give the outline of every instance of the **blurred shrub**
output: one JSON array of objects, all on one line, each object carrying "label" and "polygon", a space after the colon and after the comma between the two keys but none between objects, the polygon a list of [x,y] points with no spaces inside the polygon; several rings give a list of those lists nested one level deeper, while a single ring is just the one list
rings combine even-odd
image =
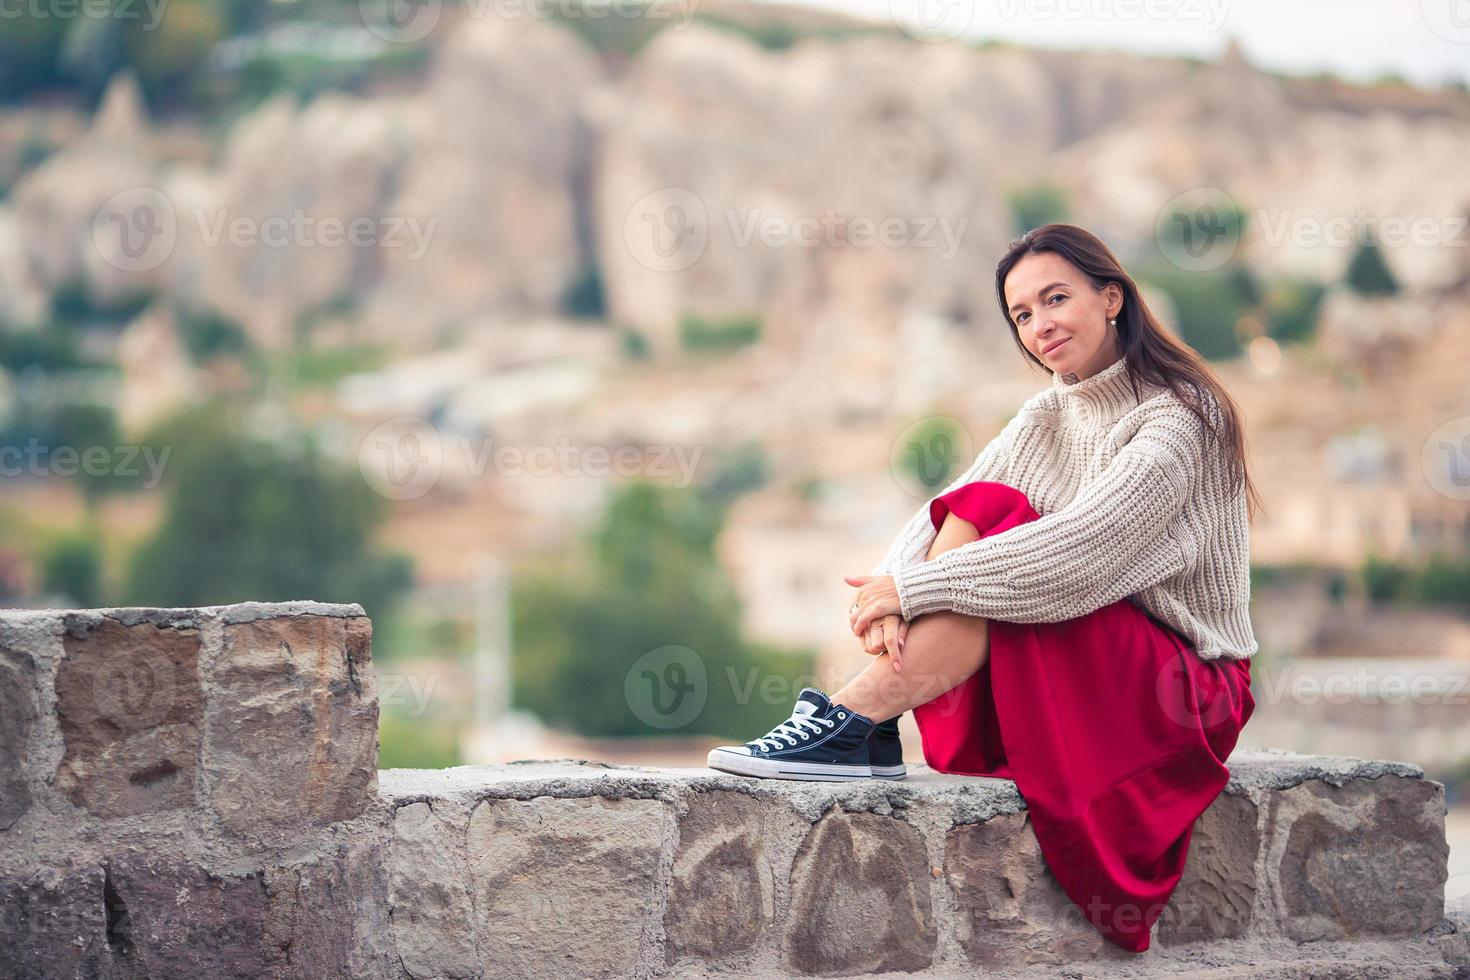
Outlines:
[{"label": "blurred shrub", "polygon": [[351,318],[359,309],[359,298],[348,288],[303,310],[295,318],[292,325],[292,337],[295,342],[302,343],[308,342],[324,323],[336,319]]},{"label": "blurred shrub", "polygon": [[379,715],[379,768],[444,768],[463,764],[460,748],[460,728],[450,720],[431,715],[412,717],[395,709],[385,708]]},{"label": "blurred shrub", "polygon": [[727,504],[740,496],[765,486],[770,480],[770,465],[769,456],[762,443],[757,440],[749,440],[734,447],[717,452],[714,458],[711,477],[702,484],[710,498],[721,505]]},{"label": "blurred shrub", "polygon": [[[741,637],[739,600],[716,558],[714,544],[723,520],[720,509],[695,490],[677,491],[636,482],[617,491],[579,561],[517,575],[513,585],[513,686],[515,703],[534,712],[554,726],[589,735],[649,735],[699,732],[732,735],[757,727],[764,716],[789,714],[789,701],[781,705],[754,704],[751,691],[772,676],[789,681],[811,670],[811,651],[775,649],[748,642]],[[671,645],[690,648],[703,666],[707,682],[707,700],[698,715],[674,732],[654,730],[636,715],[624,687],[631,669],[643,654]],[[787,685],[792,700],[798,690]]]},{"label": "blurred shrub", "polygon": [[1375,238],[1371,237],[1359,245],[1349,263],[1344,276],[1347,285],[1360,295],[1392,295],[1399,293],[1399,286],[1386,261],[1381,247]]},{"label": "blurred shrub", "polygon": [[385,501],[373,493],[356,469],[327,460],[308,439],[288,446],[247,436],[227,406],[215,404],[193,412],[149,435],[148,444],[170,451],[164,482],[167,497],[162,525],[133,554],[127,582],[127,600],[130,604],[196,606],[252,600],[271,601],[311,598],[329,602],[360,603],[372,618],[384,617],[413,580],[407,557],[379,552],[372,543],[373,533],[385,515]]},{"label": "blurred shrub", "polygon": [[1370,600],[1377,602],[1387,602],[1398,599],[1404,594],[1406,586],[1412,577],[1409,570],[1401,564],[1384,559],[1370,552],[1364,561],[1360,570],[1360,575],[1366,594]]},{"label": "blurred shrub", "polygon": [[1434,606],[1470,612],[1470,553],[1454,554],[1436,552],[1421,563],[1391,562],[1370,554],[1360,567],[1359,576],[1370,599],[1379,602],[1415,606]]},{"label": "blurred shrub", "polygon": [[423,608],[415,599],[421,596],[409,595],[396,605],[390,615],[374,622],[373,653],[375,662],[381,663],[410,658],[462,660],[473,655],[476,639],[473,607],[467,603],[459,616],[446,616],[441,612]]},{"label": "blurred shrub", "polygon": [[1410,598],[1423,604],[1470,611],[1470,553],[1453,556],[1437,552],[1423,564],[1407,590]]},{"label": "blurred shrub", "polygon": [[93,296],[84,279],[72,278],[58,285],[51,296],[51,312],[54,328],[73,330],[95,327],[114,329],[124,326],[138,316],[158,295],[158,291],[150,287],[131,290],[114,299],[103,299]]},{"label": "blurred shrub", "polygon": [[1252,564],[1250,568],[1250,579],[1253,587],[1268,587],[1292,584],[1322,579],[1323,569],[1319,566],[1304,562],[1280,564]]},{"label": "blurred shrub", "polygon": [[1254,307],[1254,282],[1237,267],[1201,272],[1186,271],[1165,263],[1150,263],[1139,268],[1135,275],[1136,280],[1148,283],[1168,295],[1177,312],[1179,336],[1203,356],[1210,359],[1228,359],[1241,353],[1241,344],[1236,328],[1237,321]]},{"label": "blurred shrub", "polygon": [[151,29],[144,29],[140,21],[131,21],[123,39],[129,66],[135,73],[152,103],[159,104],[169,92],[193,94],[215,44],[227,36],[229,28],[219,0],[170,0],[165,13]]},{"label": "blurred shrub", "polygon": [[139,456],[123,446],[115,412],[109,404],[49,397],[17,397],[8,415],[0,424],[0,445],[15,455],[15,465],[23,466],[29,476],[54,475],[74,479],[89,505],[106,493],[135,490],[147,479],[147,470]]},{"label": "blurred shrub", "polygon": [[1340,571],[1333,570],[1327,573],[1326,584],[1326,594],[1334,606],[1341,606],[1346,599],[1348,592],[1348,577]]},{"label": "blurred shrub", "polygon": [[630,360],[642,360],[648,358],[651,352],[650,344],[644,335],[635,329],[623,326],[619,331],[619,337],[620,349],[624,357]]},{"label": "blurred shrub", "polygon": [[1058,185],[1048,182],[1041,182],[1036,184],[1012,189],[1006,195],[1016,233],[1021,235],[1030,230],[1049,223],[1070,221],[1070,206],[1065,191]]},{"label": "blurred shrub", "polygon": [[701,24],[720,30],[736,34],[767,50],[781,51],[791,47],[806,34],[790,24],[778,21],[746,22],[710,13],[701,12],[696,18]]},{"label": "blurred shrub", "polygon": [[93,530],[63,535],[52,541],[43,552],[40,559],[42,591],[48,594],[61,596],[71,606],[93,608],[104,605],[103,598],[101,553],[97,533]]},{"label": "blurred shrub", "polygon": [[220,356],[248,353],[252,348],[251,340],[238,322],[217,310],[184,310],[179,312],[177,320],[181,340],[196,364],[205,364]]},{"label": "blurred shrub", "polygon": [[[329,89],[360,90],[376,77],[420,71],[425,64],[428,44],[377,44],[362,22],[378,13],[371,4],[339,0],[296,0],[269,4],[254,0],[171,0],[155,14],[148,5],[127,0],[94,0],[112,10],[106,15],[59,16],[44,7],[38,15],[29,4],[12,3],[0,17],[0,102],[24,99],[43,92],[71,92],[92,109],[109,81],[118,71],[129,70],[138,78],[152,112],[190,110],[215,117],[230,117],[281,90],[306,98]],[[336,34],[317,49],[296,39],[273,36],[272,30],[292,26]],[[216,56],[233,45],[226,59]]]},{"label": "blurred shrub", "polygon": [[16,150],[14,159],[9,170],[0,170],[0,201],[4,201],[19,178],[45,161],[57,149],[56,145],[37,131],[31,131],[24,136]]},{"label": "blurred shrub", "polygon": [[351,344],[343,346],[313,349],[298,347],[266,352],[256,351],[256,370],[271,373],[274,378],[294,390],[305,390],[330,386],[352,374],[375,370],[388,363],[392,354],[384,344]]},{"label": "blurred shrub", "polygon": [[599,266],[594,262],[583,265],[573,280],[568,284],[561,299],[562,309],[570,316],[582,318],[601,319],[606,313],[604,290]]},{"label": "blurred shrub", "polygon": [[[578,36],[611,63],[621,64],[632,58],[657,34],[670,25],[671,18],[658,19],[645,16],[587,16],[585,6],[580,11],[576,6],[556,4],[549,7],[553,12],[555,21]],[[633,9],[633,4],[627,4],[626,9]]]},{"label": "blurred shrub", "polygon": [[90,362],[82,353],[73,334],[61,329],[28,329],[9,331],[0,326],[0,367],[17,374],[30,370],[42,372],[53,372],[89,366]]},{"label": "blurred shrub", "polygon": [[[699,23],[736,34],[767,50],[778,51],[784,50],[803,40],[812,39],[832,41],[865,36],[891,37],[898,33],[881,25],[856,22],[848,24],[812,25],[781,19],[780,7],[774,7],[758,16],[748,19],[700,10],[695,15],[694,20]],[[735,7],[727,10],[738,12],[739,8]]]},{"label": "blurred shrub", "polygon": [[716,351],[733,349],[751,344],[759,339],[762,328],[761,317],[756,314],[738,315],[721,319],[707,318],[687,311],[681,316],[679,324],[680,342],[684,349],[691,351]]},{"label": "blurred shrub", "polygon": [[29,94],[35,90],[65,85],[58,58],[68,21],[57,17],[38,17],[24,13],[20,16],[0,16],[0,101],[9,101]]},{"label": "blurred shrub", "polygon": [[1309,342],[1314,338],[1322,302],[1326,290],[1324,286],[1312,280],[1293,277],[1282,277],[1274,280],[1266,292],[1264,299],[1268,335],[1281,342]]}]

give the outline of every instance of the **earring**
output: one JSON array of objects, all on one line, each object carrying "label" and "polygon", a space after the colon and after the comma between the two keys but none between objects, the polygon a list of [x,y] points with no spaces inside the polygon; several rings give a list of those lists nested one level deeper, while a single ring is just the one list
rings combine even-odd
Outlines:
[{"label": "earring", "polygon": [[1110,325],[1115,326],[1116,326],[1116,319],[1110,319]]}]

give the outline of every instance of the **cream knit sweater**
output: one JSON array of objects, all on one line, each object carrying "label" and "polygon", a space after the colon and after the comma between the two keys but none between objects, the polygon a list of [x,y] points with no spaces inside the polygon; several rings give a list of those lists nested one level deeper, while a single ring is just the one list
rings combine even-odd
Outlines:
[{"label": "cream knit sweater", "polygon": [[[1227,492],[1224,461],[1204,453],[1204,428],[1198,419],[1166,388],[1141,385],[1141,401],[1131,391],[1124,357],[1089,379],[1053,374],[1052,385],[1031,397],[945,493],[972,481],[1002,482],[1024,492],[1041,518],[924,560],[937,534],[930,520],[930,499],[906,524],[873,574],[894,576],[904,619],[940,609],[1012,622],[1056,622],[1078,617],[1125,597],[1190,639],[1200,659],[1248,658],[1258,650],[1249,615],[1249,526],[1244,492]],[[1218,409],[1206,391],[1206,408],[1218,422]]]}]

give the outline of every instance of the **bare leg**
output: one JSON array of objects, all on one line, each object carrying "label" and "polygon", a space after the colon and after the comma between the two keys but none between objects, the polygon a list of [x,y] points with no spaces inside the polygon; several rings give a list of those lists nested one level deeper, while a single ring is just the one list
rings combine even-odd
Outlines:
[{"label": "bare leg", "polygon": [[[895,673],[888,653],[879,654],[867,668],[832,695],[832,703],[840,703],[878,723],[930,701],[961,684],[983,666],[989,653],[989,620],[946,610],[917,616],[910,624],[902,653],[903,671]],[[946,517],[925,558],[930,559],[943,552],[980,538],[975,526],[951,513]]]}]

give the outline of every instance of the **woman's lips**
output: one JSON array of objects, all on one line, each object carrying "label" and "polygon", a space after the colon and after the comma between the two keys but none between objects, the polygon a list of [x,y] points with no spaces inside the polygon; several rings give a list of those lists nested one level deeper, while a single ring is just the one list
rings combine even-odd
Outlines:
[{"label": "woman's lips", "polygon": [[1071,338],[1066,338],[1059,342],[1054,346],[1044,351],[1045,354],[1049,356],[1053,354],[1067,343]]}]

